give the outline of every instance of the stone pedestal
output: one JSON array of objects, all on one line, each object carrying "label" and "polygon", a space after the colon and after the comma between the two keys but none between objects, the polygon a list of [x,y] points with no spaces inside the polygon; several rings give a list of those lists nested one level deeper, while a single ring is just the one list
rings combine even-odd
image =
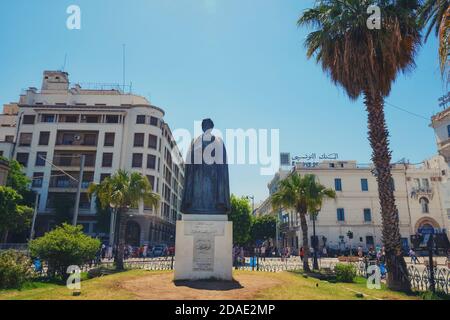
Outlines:
[{"label": "stone pedestal", "polygon": [[217,279],[231,281],[232,277],[232,222],[228,221],[228,215],[183,215],[183,221],[177,221],[176,228],[175,274],[175,280],[194,280]]}]

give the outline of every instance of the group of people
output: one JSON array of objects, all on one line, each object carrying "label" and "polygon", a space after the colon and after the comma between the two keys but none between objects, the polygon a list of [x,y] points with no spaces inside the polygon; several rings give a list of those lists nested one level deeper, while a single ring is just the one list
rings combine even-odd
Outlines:
[{"label": "group of people", "polygon": [[379,267],[382,279],[386,276],[387,269],[386,271],[386,255],[384,246],[383,248],[377,247],[375,250],[374,247],[370,247],[368,252],[366,256],[364,253],[362,247],[358,247],[358,256],[364,260],[366,271],[369,266],[375,265]]},{"label": "group of people", "polygon": [[[138,247],[134,247],[130,245],[125,245],[124,252],[124,259],[139,258],[146,258],[153,257],[152,251],[152,247],[146,244]],[[103,260],[112,260],[116,254],[117,248],[117,244],[113,247],[106,244],[102,244],[98,256]],[[170,255],[170,248],[163,253],[163,255]]]}]

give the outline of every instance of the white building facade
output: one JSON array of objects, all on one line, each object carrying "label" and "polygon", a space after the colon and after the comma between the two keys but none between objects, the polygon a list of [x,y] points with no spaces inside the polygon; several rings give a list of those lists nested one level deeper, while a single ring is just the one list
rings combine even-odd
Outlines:
[{"label": "white building facade", "polygon": [[81,196],[79,221],[84,227],[85,233],[98,236],[95,199],[88,199],[87,188],[91,182],[98,183],[120,169],[139,172],[148,178],[154,189],[161,197],[161,203],[157,211],[141,204],[137,210],[130,210],[132,217],[127,227],[127,242],[132,245],[167,243],[174,243],[175,223],[179,214],[184,176],[183,160],[173,139],[170,127],[163,121],[164,111],[152,105],[144,97],[123,93],[119,88],[85,89],[78,85],[70,87],[68,73],[57,71],[45,71],[41,91],[31,87],[20,96],[14,129],[4,133],[4,127],[0,128],[0,140],[3,136],[4,143],[0,145],[0,151],[5,156],[14,158],[25,167],[26,175],[32,179],[32,187],[40,196],[37,226],[36,231],[38,235],[52,228],[55,200],[63,194],[75,197],[77,183],[66,175],[60,173],[62,169],[78,180],[80,173],[80,155],[85,155],[85,162]]},{"label": "white building facade", "polygon": [[[367,250],[371,247],[382,246],[382,224],[376,178],[372,174],[373,166],[358,166],[356,161],[324,161],[313,166],[301,163],[297,164],[291,172],[296,172],[301,175],[314,174],[320,183],[336,191],[336,200],[326,200],[316,220],[316,233],[320,249],[324,246],[332,250],[346,250],[360,246]],[[418,166],[405,163],[392,165],[393,184],[394,192],[400,220],[399,224],[403,247],[407,248],[410,244],[410,235],[415,234],[421,228],[433,228],[449,232],[449,223],[445,210],[442,205],[442,182],[447,180],[447,172],[443,172],[441,166],[446,162],[440,157],[435,157]],[[297,249],[302,246],[302,237],[299,217],[295,212],[283,210],[281,228],[282,246]],[[287,177],[287,173],[283,172],[275,176],[274,180],[268,185],[271,194],[276,191],[276,186],[281,177]],[[312,220],[308,219],[308,226],[310,241],[312,241]],[[349,239],[347,234],[350,230],[353,234],[353,239]]]}]

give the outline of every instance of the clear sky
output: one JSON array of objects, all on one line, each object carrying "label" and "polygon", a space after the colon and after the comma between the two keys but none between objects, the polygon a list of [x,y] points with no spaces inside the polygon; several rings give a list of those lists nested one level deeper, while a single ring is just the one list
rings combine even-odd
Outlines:
[{"label": "clear sky", "polygon": [[[33,0],[0,1],[0,104],[18,100],[21,89],[31,86],[40,87],[43,70],[62,69],[67,54],[66,70],[70,75],[71,82],[91,82],[122,83],[122,43],[127,45],[127,82],[132,81],[134,93],[148,97],[154,105],[162,107],[166,112],[166,120],[172,128],[192,128],[193,122],[211,116],[219,129],[232,128],[280,129],[281,150],[295,154],[313,153],[338,153],[341,159],[354,159],[361,163],[369,163],[371,152],[367,139],[366,115],[362,101],[351,102],[342,90],[333,85],[313,60],[307,61],[303,44],[307,31],[296,26],[298,15],[314,2],[309,0]],[[428,119],[419,118],[390,107],[386,107],[394,161],[404,157],[412,162],[419,162],[436,153],[434,133],[429,126],[431,115],[439,111],[437,100],[445,92],[438,68],[436,39],[432,38],[421,50],[417,58],[417,69],[407,76],[400,75],[387,101]],[[234,166],[230,168],[231,192],[240,195],[255,195],[257,200],[263,200],[268,193],[266,185],[270,177],[260,175],[258,166]],[[66,29],[67,7],[73,3],[81,7],[82,30]]]}]

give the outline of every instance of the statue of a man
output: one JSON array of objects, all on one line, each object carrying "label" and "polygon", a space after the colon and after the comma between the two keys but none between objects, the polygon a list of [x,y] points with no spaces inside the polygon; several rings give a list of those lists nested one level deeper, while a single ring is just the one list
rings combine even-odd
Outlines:
[{"label": "statue of a man", "polygon": [[216,137],[211,133],[214,127],[214,122],[210,119],[205,119],[202,123],[203,135],[192,142],[186,159],[184,189],[181,208],[181,212],[185,214],[208,214],[212,215],[227,214],[230,212],[230,202],[229,177],[226,150],[222,139]]}]

